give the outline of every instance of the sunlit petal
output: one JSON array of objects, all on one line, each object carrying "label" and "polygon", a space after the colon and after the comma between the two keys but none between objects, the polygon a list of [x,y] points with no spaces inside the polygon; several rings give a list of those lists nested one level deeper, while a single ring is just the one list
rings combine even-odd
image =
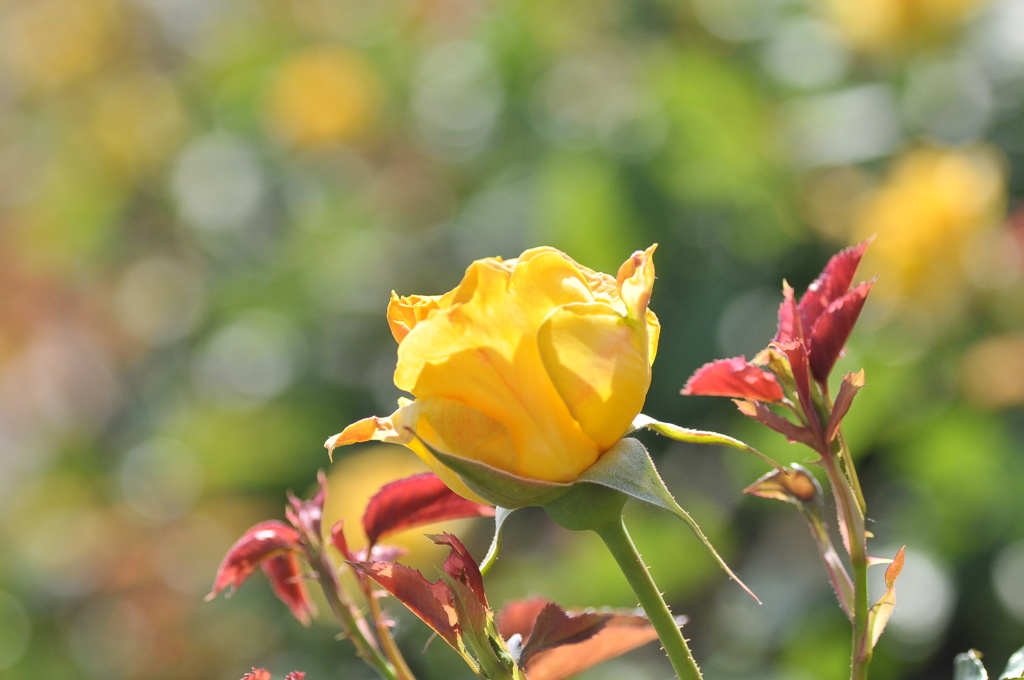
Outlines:
[{"label": "sunlit petal", "polygon": [[565,305],[552,312],[540,330],[538,337],[541,355],[548,373],[564,403],[585,434],[603,451],[614,445],[627,431],[633,418],[642,408],[651,377],[647,354],[646,327],[638,328],[604,303]]}]

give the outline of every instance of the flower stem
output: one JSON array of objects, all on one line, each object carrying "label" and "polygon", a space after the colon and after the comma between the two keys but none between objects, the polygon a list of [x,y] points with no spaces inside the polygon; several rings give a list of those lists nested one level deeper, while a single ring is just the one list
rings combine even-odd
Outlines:
[{"label": "flower stem", "polygon": [[390,661],[398,680],[415,680],[415,677],[404,658],[393,637],[388,623],[384,620],[384,616],[379,603],[367,579],[360,575],[359,579],[361,587],[366,599],[369,613],[372,620],[379,641],[385,655]]},{"label": "flower stem", "polygon": [[[821,462],[827,473],[836,503],[838,518],[844,529],[845,541],[849,556],[853,582],[853,606],[851,656],[851,680],[866,680],[872,653],[871,642],[868,638],[868,619],[869,605],[867,573],[868,565],[864,516],[860,500],[863,496],[855,479],[839,468],[837,456],[832,454],[821,457]],[[848,468],[853,468],[848,451],[842,451]]]},{"label": "flower stem", "polygon": [[[838,520],[843,532],[844,542],[849,556],[853,585],[853,603],[850,680],[867,680],[869,667],[873,653],[873,647],[868,628],[869,600],[867,572],[868,565],[867,536],[865,525],[866,503],[852,456],[840,427],[832,444],[824,443],[818,452],[832,488]],[[826,384],[819,384],[818,401],[822,408],[823,422],[828,422],[835,405]]]},{"label": "flower stem", "polygon": [[312,549],[308,560],[316,573],[322,589],[334,615],[341,625],[346,637],[354,644],[358,656],[374,669],[385,680],[402,680],[393,666],[365,631],[365,622],[354,610],[344,593],[334,565],[326,553],[318,549]]},{"label": "flower stem", "polygon": [[607,546],[628,581],[659,637],[679,680],[701,680],[702,676],[679,626],[675,620],[635,546],[620,515],[619,520],[594,529]]}]

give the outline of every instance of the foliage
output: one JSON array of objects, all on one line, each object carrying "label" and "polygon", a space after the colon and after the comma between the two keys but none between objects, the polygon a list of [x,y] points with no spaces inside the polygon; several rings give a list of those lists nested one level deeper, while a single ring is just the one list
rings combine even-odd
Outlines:
[{"label": "foliage", "polygon": [[[881,678],[947,677],[953,656],[975,645],[994,659],[1007,658],[1024,640],[1024,526],[1015,499],[1022,474],[1024,268],[1020,220],[1024,62],[1017,0],[856,0],[510,1],[368,3],[351,0],[8,0],[0,4],[0,504],[0,676],[137,680],[237,678],[253,666],[317,678],[364,672],[359,659],[342,654],[319,589],[307,593],[321,616],[303,628],[257,573],[237,598],[202,602],[224,553],[247,528],[273,517],[288,488],[304,498],[326,458],[318,443],[344,423],[394,410],[394,343],[381,313],[391,291],[451,291],[469,262],[549,244],[597,270],[614,272],[625,254],[657,242],[658,279],[650,300],[664,332],[643,411],[655,421],[729,433],[792,471],[800,464],[823,488],[820,516],[833,546],[807,536],[815,504],[787,507],[739,492],[770,471],[763,459],[638,431],[664,482],[723,558],[765,604],[759,608],[662,510],[627,504],[633,536],[672,609],[689,615],[704,673],[713,678],[842,677],[848,664],[849,630],[814,557],[835,561],[845,554],[817,458],[722,400],[678,398],[683,380],[712,357],[754,357],[776,331],[779,280],[803,291],[830,254],[874,236],[856,280],[876,281],[830,386],[838,399],[843,374],[865,372],[842,426],[870,506],[871,554],[892,556],[907,542],[896,607],[874,652],[871,672]],[[593,536],[562,531],[540,510],[523,508],[505,522],[501,555],[488,572],[488,596],[497,604],[534,594],[575,609],[595,602],[629,608],[637,599]],[[414,457],[367,447],[341,453],[328,469],[325,527],[345,517],[344,537],[355,551],[368,545],[359,515],[380,485],[426,471]],[[456,533],[475,557],[486,553],[490,521],[458,521],[377,538],[409,551],[401,560],[433,581],[445,552],[418,534]],[[423,677],[451,678],[464,670],[445,644],[427,646],[427,628],[395,607],[396,637]],[[668,664],[654,646],[607,666],[609,675],[665,676]],[[874,599],[885,593],[884,566],[869,570]]]}]

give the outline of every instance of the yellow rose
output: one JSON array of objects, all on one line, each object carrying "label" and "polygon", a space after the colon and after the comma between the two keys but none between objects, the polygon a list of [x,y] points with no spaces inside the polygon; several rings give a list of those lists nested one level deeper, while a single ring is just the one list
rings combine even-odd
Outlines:
[{"label": "yellow rose", "polygon": [[648,304],[655,276],[651,248],[634,253],[620,268],[616,278],[583,267],[558,250],[546,247],[529,250],[516,259],[487,258],[471,264],[459,286],[443,296],[392,296],[386,316],[399,347],[394,383],[416,399],[399,399],[399,408],[390,416],[361,419],[325,442],[328,448],[372,440],[403,444],[412,450],[457,492],[475,498],[458,476],[435,457],[431,450],[481,463],[525,479],[561,483],[574,481],[625,435],[642,408],[650,382],[660,327]]}]

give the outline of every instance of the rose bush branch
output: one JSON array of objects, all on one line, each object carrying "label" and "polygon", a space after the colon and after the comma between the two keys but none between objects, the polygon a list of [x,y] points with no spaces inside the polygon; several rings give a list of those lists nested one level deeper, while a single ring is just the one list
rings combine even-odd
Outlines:
[{"label": "rose bush branch", "polygon": [[290,495],[286,509],[287,523],[275,520],[260,523],[247,530],[228,552],[219,567],[209,599],[226,590],[229,595],[259,568],[267,575],[274,591],[304,626],[316,612],[305,585],[312,579],[318,583],[346,638],[354,645],[357,654],[385,680],[415,680],[391,634],[389,620],[381,610],[368,580],[359,577],[360,590],[364,598],[362,603],[353,602],[343,586],[341,576],[348,568],[337,563],[327,547],[332,546],[345,561],[361,561],[375,555],[398,555],[400,549],[376,544],[378,540],[402,530],[441,520],[493,515],[493,508],[464,499],[453,493],[433,474],[418,475],[386,485],[370,501],[363,519],[364,530],[371,542],[359,551],[350,549],[344,535],[342,522],[335,523],[328,533],[328,542],[323,540],[322,517],[326,494],[326,478],[320,473],[318,488],[310,500],[304,501]]},{"label": "rose bush branch", "polygon": [[448,546],[450,551],[437,581],[430,581],[419,572],[397,563],[371,561],[355,564],[356,568],[404,604],[462,657],[478,677],[491,680],[560,680],[656,639],[657,635],[647,619],[634,613],[609,610],[576,612],[564,610],[556,604],[537,598],[510,603],[497,612],[491,609],[478,565],[460,541],[449,533],[429,537],[437,544]]},{"label": "rose bush branch", "polygon": [[[315,613],[304,586],[311,577],[321,584],[329,605],[358,654],[384,679],[415,680],[391,633],[391,618],[380,608],[381,588],[396,598],[440,636],[462,657],[474,674],[485,680],[534,680],[559,680],[657,639],[656,631],[646,618],[631,611],[567,611],[550,602],[538,599],[511,602],[496,613],[489,605],[478,565],[458,538],[448,533],[431,537],[436,543],[450,548],[439,578],[432,582],[417,571],[395,561],[403,551],[380,542],[398,532],[438,521],[494,515],[494,508],[459,497],[431,472],[388,483],[369,500],[361,522],[368,545],[353,551],[345,537],[342,519],[332,526],[324,542],[320,540],[322,510],[325,499],[326,481],[321,474],[319,490],[306,502],[289,495],[286,522],[263,522],[249,529],[230,550],[219,568],[211,597],[225,589],[234,590],[261,566],[278,596],[305,625]],[[363,601],[356,602],[347,597],[340,575],[355,576]],[[245,677],[270,678],[266,670],[256,669]],[[332,554],[332,548],[344,559],[339,564]],[[304,563],[314,574],[302,573]],[[275,566],[280,560],[289,570]]]},{"label": "rose bush branch", "polygon": [[[853,285],[853,278],[869,240],[835,255],[798,301],[792,288],[785,283],[778,318],[778,332],[768,347],[750,362],[741,357],[712,362],[699,369],[684,386],[682,394],[732,397],[741,412],[792,440],[806,445],[818,455],[815,463],[824,469],[833,495],[839,527],[850,568],[842,564],[820,517],[817,482],[800,467],[773,472],[748,488],[747,492],[792,503],[802,508],[838,600],[852,627],[850,678],[856,680],[866,679],[875,644],[886,624],[895,601],[894,585],[903,563],[903,549],[891,560],[869,558],[865,522],[867,507],[854,462],[842,432],[842,422],[864,382],[863,371],[844,375],[834,401],[830,393],[829,377],[846,344],[874,282],[870,281]],[[874,605],[869,605],[867,570],[871,564],[891,562],[886,574],[887,591]]]}]

